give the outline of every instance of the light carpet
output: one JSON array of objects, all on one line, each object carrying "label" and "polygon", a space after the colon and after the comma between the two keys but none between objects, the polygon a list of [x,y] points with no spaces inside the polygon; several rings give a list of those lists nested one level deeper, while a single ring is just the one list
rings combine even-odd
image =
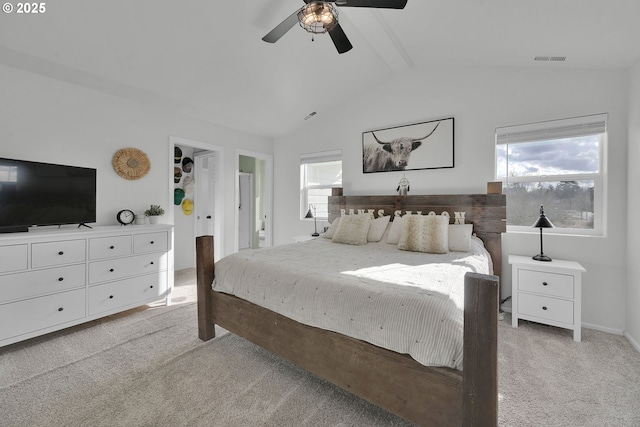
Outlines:
[{"label": "light carpet", "polygon": [[[217,328],[218,337],[204,344],[197,337],[194,273],[190,270],[176,273],[175,305],[168,307],[158,304],[141,308],[6,347],[0,349],[0,426],[20,426],[407,426],[411,424],[323,381],[239,337]],[[583,330],[583,343],[574,342],[570,331],[525,322],[517,329],[511,328],[509,315],[499,324],[499,394],[501,426],[640,426],[640,356],[623,337],[590,330]]]}]

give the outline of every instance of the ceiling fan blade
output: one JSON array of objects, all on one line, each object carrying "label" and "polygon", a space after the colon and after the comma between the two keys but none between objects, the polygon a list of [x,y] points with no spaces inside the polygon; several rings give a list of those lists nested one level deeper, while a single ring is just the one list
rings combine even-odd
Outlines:
[{"label": "ceiling fan blade", "polygon": [[360,7],[379,8],[400,9],[404,9],[407,3],[407,0],[336,0],[335,3],[337,6],[344,7]]},{"label": "ceiling fan blade", "polygon": [[279,24],[272,30],[262,38],[263,41],[271,43],[275,43],[277,41],[295,25],[298,21],[297,15],[300,10],[296,10],[296,11],[283,21]]},{"label": "ceiling fan blade", "polygon": [[344,53],[352,49],[352,45],[339,23],[336,23],[328,32],[336,48],[340,54]]}]

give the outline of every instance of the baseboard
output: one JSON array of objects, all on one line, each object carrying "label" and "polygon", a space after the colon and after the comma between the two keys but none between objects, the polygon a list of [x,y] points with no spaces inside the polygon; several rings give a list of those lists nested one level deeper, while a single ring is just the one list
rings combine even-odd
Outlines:
[{"label": "baseboard", "polygon": [[582,325],[583,328],[601,331],[604,332],[617,335],[624,335],[624,331],[622,330],[607,327],[583,322]]},{"label": "baseboard", "polygon": [[623,334],[623,335],[638,352],[640,352],[640,343],[632,337],[629,333],[625,331]]},{"label": "baseboard", "polygon": [[[624,336],[635,349],[640,353],[640,343],[635,339],[630,334],[625,331],[621,330],[583,322],[581,327],[588,329],[596,330],[612,334]],[[512,313],[511,301],[506,301],[502,306],[502,310],[508,313]]]}]

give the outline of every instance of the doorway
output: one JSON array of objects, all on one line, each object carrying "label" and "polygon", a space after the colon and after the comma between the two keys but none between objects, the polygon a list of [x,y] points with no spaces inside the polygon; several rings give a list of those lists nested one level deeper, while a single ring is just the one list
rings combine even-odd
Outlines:
[{"label": "doorway", "polygon": [[243,249],[254,249],[272,246],[272,229],[273,159],[271,155],[244,150],[236,150],[236,181],[235,185],[236,215],[235,222],[237,226],[235,232],[236,251]]},{"label": "doorway", "polygon": [[239,232],[238,243],[239,250],[249,249],[253,249],[257,247],[255,237],[256,231],[255,219],[256,215],[253,190],[254,184],[253,173],[239,172],[239,195],[238,218],[238,228]]},{"label": "doorway", "polygon": [[[169,220],[174,226],[174,238],[172,244],[174,251],[174,262],[175,270],[190,268],[195,268],[195,236],[211,233],[214,237],[214,262],[225,255],[224,246],[224,178],[223,147],[171,136],[169,140],[169,154],[170,170],[174,171],[179,165],[175,162],[176,146],[183,151],[181,163],[188,156],[193,162],[192,170],[193,175],[192,188],[185,188],[184,176],[180,179],[170,173],[169,198],[173,203],[168,211]],[[193,203],[193,210],[191,214],[182,204],[186,198],[191,198]],[[179,192],[183,199],[176,197],[177,189],[182,189],[185,193]]]}]

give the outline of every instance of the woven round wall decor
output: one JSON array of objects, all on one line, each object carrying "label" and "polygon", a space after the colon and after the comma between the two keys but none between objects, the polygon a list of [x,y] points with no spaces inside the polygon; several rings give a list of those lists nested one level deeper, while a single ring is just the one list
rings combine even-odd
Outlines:
[{"label": "woven round wall decor", "polygon": [[117,151],[113,156],[112,163],[114,169],[118,175],[127,180],[136,180],[145,176],[149,171],[151,166],[148,156],[142,151],[136,148],[124,148]]}]

